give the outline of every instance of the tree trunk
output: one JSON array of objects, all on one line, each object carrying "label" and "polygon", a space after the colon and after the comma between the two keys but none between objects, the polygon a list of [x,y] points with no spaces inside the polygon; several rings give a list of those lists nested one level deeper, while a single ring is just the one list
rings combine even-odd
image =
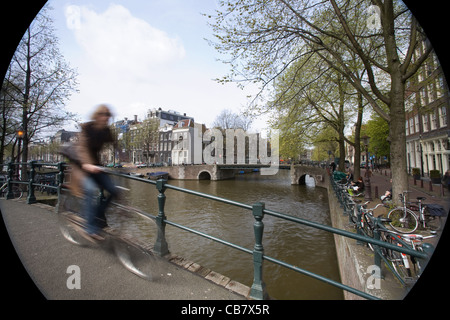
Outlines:
[{"label": "tree trunk", "polygon": [[400,76],[396,77],[392,77],[391,100],[390,111],[391,119],[389,125],[390,134],[389,137],[391,145],[390,146],[390,156],[392,175],[393,199],[396,203],[400,201],[399,195],[404,191],[408,190],[408,182],[406,158],[405,110],[404,107],[404,84],[401,80]]},{"label": "tree trunk", "polygon": [[384,2],[383,12],[385,17],[383,20],[383,30],[385,42],[386,54],[389,71],[391,79],[390,98],[389,106],[390,110],[389,132],[389,136],[391,144],[390,150],[392,179],[393,201],[399,203],[399,195],[404,191],[408,190],[408,179],[406,167],[406,153],[405,112],[404,102],[405,86],[400,60],[397,49],[395,36],[394,23],[394,16],[393,1],[389,0]]},{"label": "tree trunk", "polygon": [[354,154],[354,173],[353,171],[354,176],[354,180],[361,176],[360,164],[361,154],[361,143],[360,139],[361,135],[361,130],[363,115],[363,97],[361,93],[358,93],[358,112],[357,119],[355,127],[355,131]]}]

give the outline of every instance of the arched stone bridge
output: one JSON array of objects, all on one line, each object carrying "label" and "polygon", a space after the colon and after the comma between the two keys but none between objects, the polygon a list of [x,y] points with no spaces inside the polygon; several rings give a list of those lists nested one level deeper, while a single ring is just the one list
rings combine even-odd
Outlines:
[{"label": "arched stone bridge", "polygon": [[293,165],[290,172],[291,180],[291,184],[305,184],[305,179],[307,175],[314,178],[316,186],[323,187],[327,189],[330,183],[330,178],[329,171],[325,168],[317,166],[299,165]]},{"label": "arched stone bridge", "polygon": [[[223,180],[233,178],[236,173],[241,170],[251,170],[256,168],[269,167],[266,165],[252,165],[248,164],[244,165],[218,165],[197,165],[175,166],[159,168],[143,168],[138,170],[142,173],[164,171],[169,173],[169,179],[194,180]],[[296,165],[286,166],[280,165],[278,169],[290,169],[291,184],[305,184],[305,179],[307,175],[315,179],[316,186],[325,187],[326,189],[329,185],[329,179],[330,177],[327,169],[318,166],[300,165]]]}]

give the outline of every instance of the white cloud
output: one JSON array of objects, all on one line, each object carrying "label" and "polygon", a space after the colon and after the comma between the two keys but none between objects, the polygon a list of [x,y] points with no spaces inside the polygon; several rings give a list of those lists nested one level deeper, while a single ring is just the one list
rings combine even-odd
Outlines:
[{"label": "white cloud", "polygon": [[180,40],[176,38],[172,38],[166,33],[153,27],[145,21],[132,16],[128,9],[120,5],[111,4],[105,12],[98,13],[84,6],[71,5],[66,7],[65,13],[67,26],[74,34],[78,43],[83,49],[95,67],[101,69],[109,74],[114,73],[122,77],[142,79],[148,78],[148,73],[155,69],[181,59],[185,56],[185,50]]},{"label": "white cloud", "polygon": [[[128,9],[119,5],[110,5],[102,13],[91,5],[71,5],[64,8],[65,25],[74,37],[65,36],[67,50],[73,64],[79,72],[80,93],[72,96],[68,106],[70,110],[79,114],[84,122],[89,119],[92,111],[97,104],[106,103],[112,107],[116,119],[131,118],[136,115],[142,120],[148,109],[161,107],[165,110],[171,109],[192,116],[198,122],[210,125],[223,108],[231,109],[236,112],[246,104],[246,96],[255,89],[240,90],[233,85],[221,85],[212,79],[222,77],[225,67],[214,59],[214,53],[203,39],[206,35],[202,21],[193,20],[185,21],[178,17],[167,17],[164,10],[147,12],[140,15],[148,17],[143,20],[132,16],[133,6]],[[153,20],[154,25],[163,26],[167,32],[151,26]],[[186,50],[180,38],[186,43]],[[163,23],[160,16],[165,16]],[[69,43],[75,39],[76,44]]]}]

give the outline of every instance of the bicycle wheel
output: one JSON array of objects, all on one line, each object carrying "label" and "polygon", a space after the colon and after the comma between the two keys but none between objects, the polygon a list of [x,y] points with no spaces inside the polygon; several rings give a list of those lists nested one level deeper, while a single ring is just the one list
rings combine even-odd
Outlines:
[{"label": "bicycle wheel", "polygon": [[417,229],[418,225],[418,220],[415,214],[410,210],[406,208],[402,208],[398,207],[400,208],[395,208],[388,213],[387,218],[392,221],[388,224],[396,231],[402,233],[412,233]]},{"label": "bicycle wheel", "polygon": [[13,188],[14,197],[20,199],[21,199],[24,193],[23,189],[21,187],[17,186],[16,185],[16,189]]},{"label": "bicycle wheel", "polygon": [[156,268],[156,257],[147,250],[132,241],[116,235],[111,237],[111,239],[113,242],[113,246],[115,253],[119,260],[126,269],[138,276],[146,280],[152,281],[155,280],[158,273],[155,271],[159,268]]},{"label": "bicycle wheel", "polygon": [[[397,251],[390,249],[386,249],[385,253],[387,258],[391,263],[393,268],[399,277],[406,283],[410,282],[413,278],[412,279],[411,265],[411,261],[407,255]],[[389,243],[399,246],[402,246],[391,236],[387,236],[386,241]]]},{"label": "bicycle wheel", "polygon": [[[23,194],[23,192],[20,186],[14,185],[13,184],[11,191],[12,191],[12,195],[14,199],[18,199],[22,198]],[[8,189],[7,187],[3,189],[2,190],[1,196],[6,198],[8,195]]]},{"label": "bicycle wheel", "polygon": [[[368,237],[372,238],[374,237],[373,230],[374,229],[372,221],[367,216],[367,214],[364,214],[362,220],[362,227],[364,234]],[[368,247],[373,251],[374,251],[373,245],[371,243],[367,243]]]},{"label": "bicycle wheel", "polygon": [[87,246],[92,244],[92,241],[88,240],[88,236],[86,235],[85,226],[85,220],[77,214],[70,212],[67,211],[58,213],[59,225],[62,235],[70,242],[77,245],[82,246]]},{"label": "bicycle wheel", "polygon": [[61,194],[60,199],[58,210],[58,221],[61,232],[64,237],[70,242],[74,244],[82,246],[86,246],[90,243],[83,234],[84,231],[85,221],[78,213],[79,211],[79,200],[75,197],[69,194]]},{"label": "bicycle wheel", "polygon": [[433,231],[438,231],[441,229],[442,223],[441,216],[431,215],[428,209],[426,207],[424,213],[425,225],[426,227]]},{"label": "bicycle wheel", "polygon": [[3,186],[0,191],[0,197],[2,198],[6,198],[7,189],[6,186]]}]

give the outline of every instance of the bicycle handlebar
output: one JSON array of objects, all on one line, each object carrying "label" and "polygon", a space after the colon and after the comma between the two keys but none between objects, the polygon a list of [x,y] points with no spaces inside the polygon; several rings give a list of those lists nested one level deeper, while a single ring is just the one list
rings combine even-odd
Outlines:
[{"label": "bicycle handlebar", "polygon": [[414,241],[412,240],[417,240],[424,241],[422,240],[433,238],[437,236],[437,235],[424,236],[420,234],[404,234],[400,233],[390,230],[385,230],[388,232],[396,235],[400,237],[405,240]]},{"label": "bicycle handlebar", "polygon": [[378,207],[383,206],[385,205],[382,203],[381,203],[372,208],[363,208],[363,206],[364,206],[370,202],[371,201],[367,201],[367,202],[363,204],[361,210],[365,212],[371,212],[378,208]]}]

